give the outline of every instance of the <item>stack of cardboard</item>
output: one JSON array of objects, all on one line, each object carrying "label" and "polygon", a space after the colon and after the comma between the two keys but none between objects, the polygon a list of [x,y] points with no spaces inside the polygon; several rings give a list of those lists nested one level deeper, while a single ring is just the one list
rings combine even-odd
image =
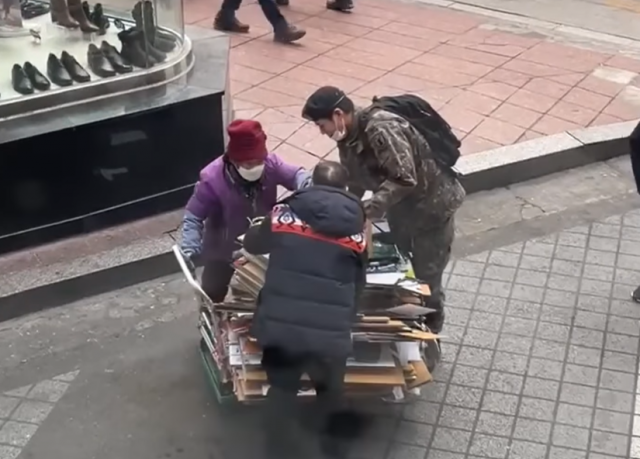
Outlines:
[{"label": "stack of cardboard", "polygon": [[[431,311],[424,306],[430,292],[428,287],[406,277],[400,272],[368,273],[366,286],[359,307],[360,314],[353,327],[354,354],[348,359],[345,380],[345,392],[351,396],[389,396],[395,399],[402,399],[407,390],[414,390],[432,379],[423,357],[425,344],[436,345],[437,336],[429,332],[423,324],[423,317]],[[261,350],[249,333],[258,294],[264,282],[269,256],[259,256],[243,253],[243,257],[234,264],[236,270],[231,283],[231,292],[227,300],[220,304],[203,304],[201,331],[212,352],[225,381],[232,385],[236,396],[241,402],[265,398],[268,387],[266,375],[261,366]],[[308,384],[308,378],[304,375],[301,396],[311,395],[315,392]]]}]

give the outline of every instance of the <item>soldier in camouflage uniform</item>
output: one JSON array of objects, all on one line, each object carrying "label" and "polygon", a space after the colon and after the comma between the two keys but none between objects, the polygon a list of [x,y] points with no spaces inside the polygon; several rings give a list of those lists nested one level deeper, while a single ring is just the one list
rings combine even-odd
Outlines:
[{"label": "soldier in camouflage uniform", "polygon": [[369,219],[376,220],[386,215],[394,241],[402,251],[411,257],[416,278],[430,285],[432,296],[429,306],[438,311],[427,316],[428,324],[433,331],[440,332],[444,321],[444,293],[442,287],[443,273],[449,260],[454,236],[454,215],[466,196],[464,189],[455,177],[438,166],[426,141],[405,119],[386,111],[371,107],[360,109],[339,89],[332,87],[322,87],[309,97],[303,110],[303,116],[317,124],[322,133],[337,141],[340,161],[348,169],[350,176],[349,190],[361,198],[367,189],[374,193],[372,198],[364,204]]}]

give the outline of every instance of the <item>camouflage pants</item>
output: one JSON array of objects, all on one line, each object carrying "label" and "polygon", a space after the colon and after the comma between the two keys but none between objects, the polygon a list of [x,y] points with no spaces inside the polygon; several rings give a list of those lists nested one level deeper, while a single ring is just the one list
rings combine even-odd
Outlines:
[{"label": "camouflage pants", "polygon": [[454,221],[452,217],[441,225],[424,229],[417,229],[411,228],[411,224],[405,220],[401,223],[389,221],[392,236],[399,249],[410,257],[415,275],[418,280],[428,284],[431,290],[431,296],[428,306],[437,311],[427,316],[427,324],[432,331],[439,333],[442,329],[444,323],[445,313],[444,309],[445,295],[442,285],[444,271],[449,261],[454,238],[455,226]]}]

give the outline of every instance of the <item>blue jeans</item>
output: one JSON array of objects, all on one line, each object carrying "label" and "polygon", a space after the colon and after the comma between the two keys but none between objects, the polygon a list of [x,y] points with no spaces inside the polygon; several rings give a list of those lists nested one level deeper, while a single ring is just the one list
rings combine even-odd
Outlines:
[{"label": "blue jeans", "polygon": [[[275,2],[275,0],[259,0],[259,3],[266,18],[275,30],[276,27],[282,27],[282,24],[286,24],[286,20],[280,11],[278,6]],[[232,20],[235,16],[235,12],[241,7],[242,0],[223,0],[221,8],[221,15],[223,20]]]}]

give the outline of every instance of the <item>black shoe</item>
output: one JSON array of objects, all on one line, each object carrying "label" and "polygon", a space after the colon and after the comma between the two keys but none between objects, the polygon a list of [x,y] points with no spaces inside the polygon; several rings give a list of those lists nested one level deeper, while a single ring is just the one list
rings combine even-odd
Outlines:
[{"label": "black shoe", "polygon": [[300,39],[306,35],[306,31],[295,26],[283,22],[275,28],[274,33],[274,41],[287,44],[292,43]]},{"label": "black shoe", "polygon": [[93,12],[92,12],[90,17],[90,21],[99,28],[99,34],[102,35],[106,34],[107,29],[110,27],[110,22],[108,18],[104,14],[103,7],[101,3],[97,3],[94,8]]},{"label": "black shoe", "polygon": [[50,13],[50,7],[45,4],[29,2],[21,2],[21,14],[24,19],[30,19]]},{"label": "black shoe", "polygon": [[248,33],[250,30],[250,26],[241,22],[233,15],[227,14],[226,12],[220,11],[216,16],[214,20],[213,27],[216,30],[225,32],[240,33]]},{"label": "black shoe", "polygon": [[103,54],[107,59],[115,71],[120,74],[129,73],[134,69],[129,63],[124,60],[116,48],[105,41],[102,41],[100,48]]},{"label": "black shoe", "polygon": [[87,82],[91,80],[91,76],[77,61],[74,57],[64,50],[61,55],[60,60],[62,64],[65,68],[70,76],[73,80],[80,83]]},{"label": "black shoe", "polygon": [[634,290],[631,295],[632,298],[634,302],[639,303],[640,303],[640,286]]},{"label": "black shoe", "polygon": [[27,75],[23,69],[19,64],[14,64],[12,71],[12,86],[15,91],[23,95],[33,94],[34,88],[32,84]]},{"label": "black shoe", "polygon": [[34,88],[40,91],[44,91],[50,89],[51,84],[47,77],[42,74],[36,67],[29,62],[24,62],[23,69],[31,82]]},{"label": "black shoe", "polygon": [[130,29],[118,33],[118,37],[122,43],[121,56],[127,61],[139,68],[150,68],[158,63],[150,54],[146,52],[140,39],[142,32],[134,29]]},{"label": "black shoe", "polygon": [[73,81],[69,73],[58,58],[58,57],[53,54],[49,54],[47,62],[47,74],[50,80],[55,84],[63,87],[72,85]]},{"label": "black shoe", "polygon": [[144,55],[148,55],[153,65],[165,61],[168,56],[150,43],[142,30],[135,28],[131,28],[131,29],[121,32],[125,38],[127,40],[131,42],[137,42]]},{"label": "black shoe", "polygon": [[276,0],[276,4],[280,6],[289,6],[290,3],[289,0]]},{"label": "black shoe", "polygon": [[88,48],[87,55],[87,59],[89,67],[93,73],[100,77],[105,78],[111,77],[116,75],[116,72],[110,62],[101,50],[95,44],[91,43]]},{"label": "black shoe", "polygon": [[335,11],[347,13],[352,11],[354,7],[353,0],[327,0],[326,8]]}]

